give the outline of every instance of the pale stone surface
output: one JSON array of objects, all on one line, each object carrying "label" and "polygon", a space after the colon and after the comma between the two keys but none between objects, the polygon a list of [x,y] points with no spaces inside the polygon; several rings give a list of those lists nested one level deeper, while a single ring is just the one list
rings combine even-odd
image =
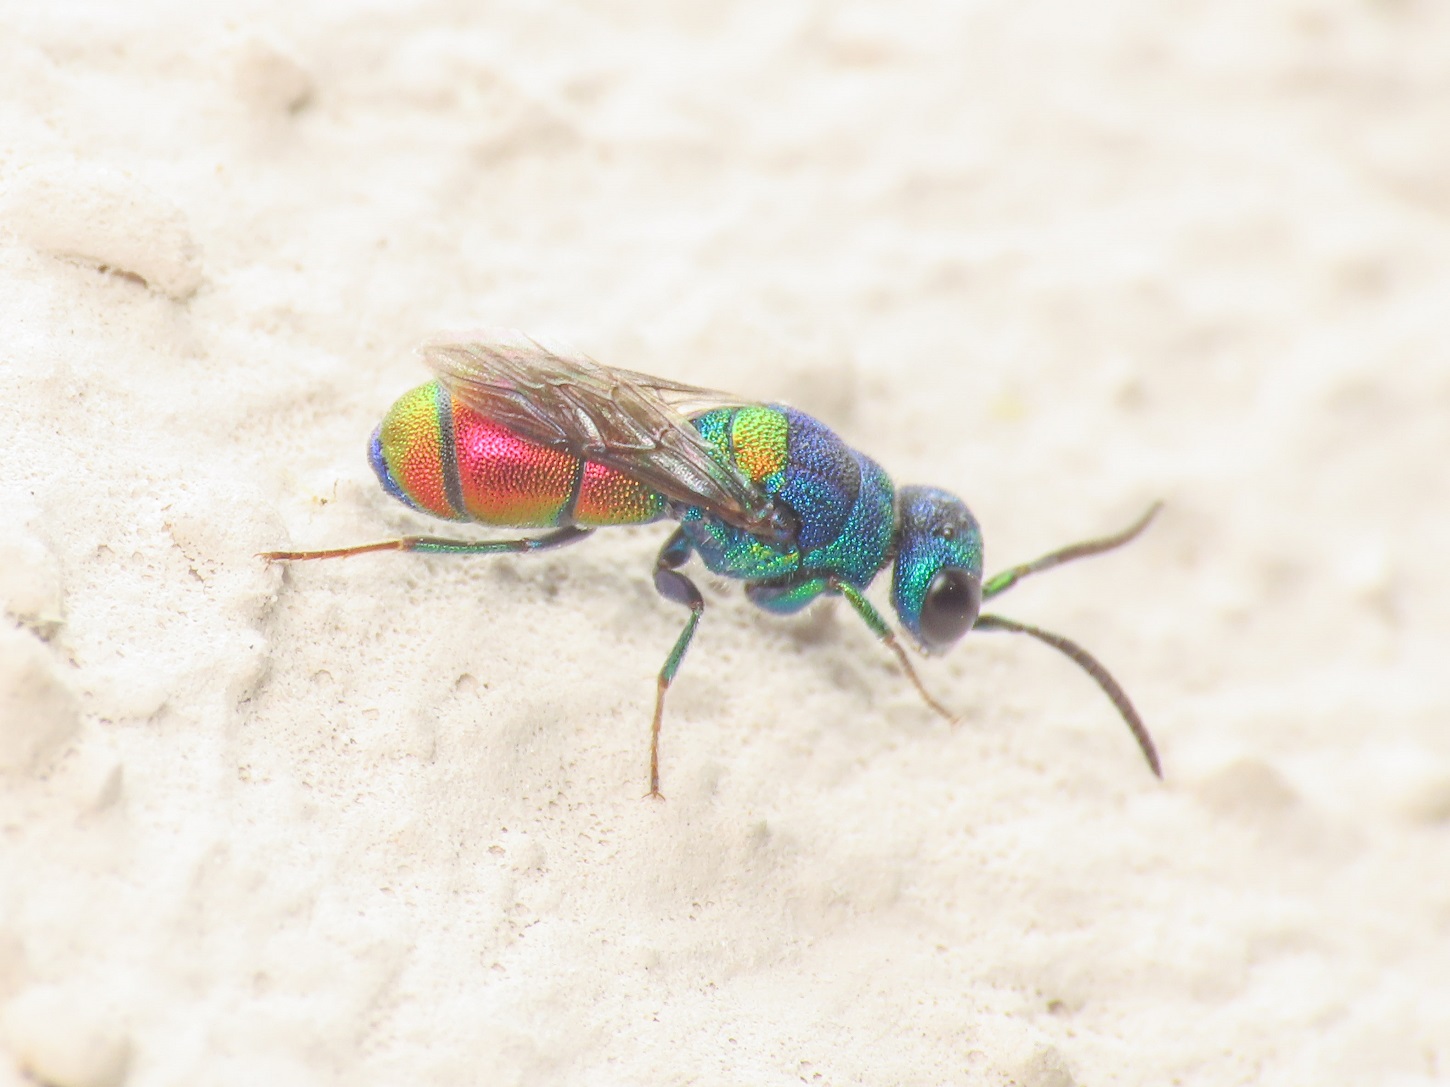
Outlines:
[{"label": "pale stone surface", "polygon": [[[1450,6],[1426,0],[828,2],[244,4],[227,14],[175,1],[11,3],[0,22],[0,676],[55,708],[42,731],[4,731],[0,807],[0,1002],[64,993],[85,1016],[8,1015],[0,1072],[77,1045],[134,1087],[241,1085],[875,1084],[1427,1087],[1450,1076],[1450,685],[1450,264]],[[1168,779],[1155,782],[1099,690],[1067,661],[1026,640],[976,635],[920,671],[963,723],[936,721],[847,608],[824,606],[788,622],[756,613],[719,579],[700,579],[709,607],[664,721],[664,805],[641,801],[654,676],[684,617],[648,584],[665,527],[602,533],[566,552],[475,560],[379,555],[279,569],[256,553],[447,531],[383,495],[364,460],[368,435],[393,398],[426,378],[410,349],[436,330],[481,324],[561,336],[604,362],[799,405],[907,481],[959,490],[983,522],[991,570],[1126,523],[1156,497],[1167,510],[1131,549],[1033,579],[991,606],[1082,641],[1124,683],[1158,739]]]},{"label": "pale stone surface", "polygon": [[121,1087],[126,1081],[130,1054],[128,1040],[109,1011],[95,1005],[95,997],[83,986],[40,986],[21,994],[0,1010],[0,1028],[20,1068],[36,1082],[51,1087]]},{"label": "pale stone surface", "polygon": [[180,301],[192,295],[201,284],[201,260],[181,212],[161,195],[122,171],[85,162],[41,166],[19,172],[0,215],[6,226],[20,238],[42,252],[92,265],[101,270],[138,279],[142,284]]},{"label": "pale stone surface", "polygon": [[260,113],[293,114],[308,104],[315,92],[315,84],[309,73],[286,51],[269,42],[253,39],[239,50],[236,60],[236,80],[239,95]]},{"label": "pale stone surface", "polygon": [[62,584],[58,564],[52,551],[32,533],[15,532],[0,539],[0,610],[45,639],[52,639],[63,625],[64,611]]},{"label": "pale stone surface", "polygon": [[0,620],[0,772],[42,774],[50,769],[80,725],[80,707],[75,692],[51,651],[30,632],[7,626]]}]

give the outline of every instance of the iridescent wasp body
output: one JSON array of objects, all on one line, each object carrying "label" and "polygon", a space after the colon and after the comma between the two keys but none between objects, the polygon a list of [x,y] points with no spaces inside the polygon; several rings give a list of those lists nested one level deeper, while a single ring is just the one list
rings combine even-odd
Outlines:
[{"label": "iridescent wasp body", "polygon": [[680,568],[697,555],[711,572],[743,581],[750,601],[777,615],[797,612],[822,595],[841,596],[891,651],[928,706],[950,721],[953,717],[927,692],[891,627],[863,593],[879,572],[892,565],[891,599],[897,619],[916,645],[929,655],[946,651],[970,629],[1025,633],[1065,653],[1092,676],[1125,719],[1155,775],[1162,773],[1152,741],[1123,689],[1091,655],[1067,638],[979,610],[982,603],[1039,570],[1122,546],[1141,533],[1157,511],[1157,505],[1122,533],[1069,546],[983,581],[983,541],[977,521],[958,497],[933,487],[896,486],[876,462],[845,444],[832,430],[803,412],[600,365],[587,357],[509,331],[430,341],[421,351],[437,378],[400,397],[372,435],[369,460],[385,490],[419,512],[452,521],[551,531],[527,538],[483,541],[416,536],[339,549],[266,553],[274,561],[343,557],[379,551],[469,555],[538,551],[578,542],[599,527],[643,524],[668,518],[678,523],[655,562],[654,583],[659,594],[691,612],[658,675],[650,748],[650,796],[659,797],[659,743],[664,699],[704,613],[703,597]]}]

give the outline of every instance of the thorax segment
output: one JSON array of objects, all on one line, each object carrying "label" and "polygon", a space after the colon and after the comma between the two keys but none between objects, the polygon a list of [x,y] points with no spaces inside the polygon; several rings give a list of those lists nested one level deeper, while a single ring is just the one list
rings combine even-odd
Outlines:
[{"label": "thorax segment", "polygon": [[722,408],[703,413],[691,420],[725,460],[794,512],[800,525],[794,548],[774,547],[697,509],[689,508],[679,514],[695,548],[712,572],[747,580],[770,580],[808,571],[834,575],[861,587],[868,583],[888,558],[894,525],[893,488],[890,479],[874,461],[846,445],[835,433],[812,417],[789,407],[773,405]]}]

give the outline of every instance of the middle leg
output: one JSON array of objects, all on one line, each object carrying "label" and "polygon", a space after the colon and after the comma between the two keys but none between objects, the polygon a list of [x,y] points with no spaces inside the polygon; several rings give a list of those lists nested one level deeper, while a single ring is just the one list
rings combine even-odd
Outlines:
[{"label": "middle leg", "polygon": [[677,570],[691,557],[692,547],[682,528],[677,528],[659,552],[654,573],[654,582],[657,592],[666,599],[688,607],[690,615],[658,675],[656,700],[651,730],[650,753],[650,784],[649,797],[660,799],[659,746],[665,693],[676,675],[697,628],[704,609],[703,598],[692,581]]}]

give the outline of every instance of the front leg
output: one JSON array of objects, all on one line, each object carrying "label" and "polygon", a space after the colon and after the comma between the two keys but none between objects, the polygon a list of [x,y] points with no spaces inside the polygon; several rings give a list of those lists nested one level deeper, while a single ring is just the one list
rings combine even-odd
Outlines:
[{"label": "front leg", "polygon": [[937,713],[951,724],[957,724],[957,718],[952,714],[926,690],[900,643],[887,623],[860,591],[850,584],[832,576],[827,583],[827,591],[844,596],[856,612],[877,637],[891,649],[923,700]]},{"label": "front leg", "polygon": [[793,614],[824,593],[844,596],[875,636],[891,649],[914,686],[927,705],[950,723],[955,723],[957,718],[927,692],[901,645],[887,623],[868,600],[853,586],[835,577],[803,573],[796,578],[748,584],[745,590],[748,598],[762,609],[778,614]]}]

